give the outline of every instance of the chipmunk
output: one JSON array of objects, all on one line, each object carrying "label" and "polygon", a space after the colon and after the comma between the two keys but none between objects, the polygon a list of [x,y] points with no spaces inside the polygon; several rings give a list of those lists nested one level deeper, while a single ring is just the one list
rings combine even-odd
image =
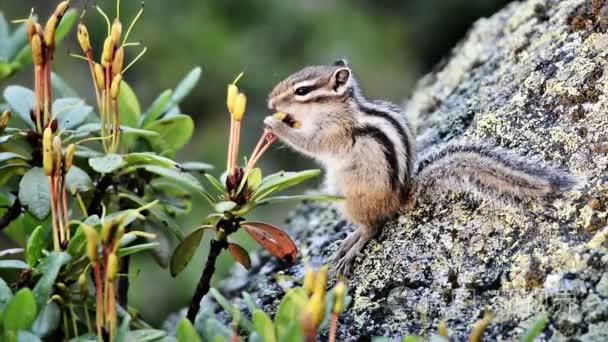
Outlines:
[{"label": "chipmunk", "polygon": [[369,240],[374,238],[384,223],[398,215],[420,196],[431,195],[447,190],[464,190],[486,199],[504,201],[540,198],[572,189],[576,183],[575,178],[564,172],[546,166],[534,159],[525,159],[502,149],[483,144],[451,143],[430,147],[417,160],[415,135],[401,108],[389,102],[367,99],[362,93],[352,70],[343,59],[331,65],[306,67],[277,84],[269,95],[268,106],[271,111],[285,114],[265,117],[264,123],[279,139],[297,151],[320,162],[326,171],[325,187],[329,193],[345,197],[339,206],[344,216],[359,227],[343,240],[334,257],[336,271],[347,276],[351,274],[354,261]]}]

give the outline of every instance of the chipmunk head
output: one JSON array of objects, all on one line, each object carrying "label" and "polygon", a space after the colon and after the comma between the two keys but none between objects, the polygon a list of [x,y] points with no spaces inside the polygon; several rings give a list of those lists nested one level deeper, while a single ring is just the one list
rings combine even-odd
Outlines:
[{"label": "chipmunk head", "polygon": [[269,109],[274,112],[279,111],[291,115],[293,119],[301,123],[302,129],[314,131],[316,126],[322,123],[329,124],[335,119],[340,120],[348,110],[348,100],[356,89],[356,82],[353,76],[352,71],[344,60],[339,60],[332,65],[322,66],[308,66],[290,76],[278,84],[269,95],[268,104]]}]

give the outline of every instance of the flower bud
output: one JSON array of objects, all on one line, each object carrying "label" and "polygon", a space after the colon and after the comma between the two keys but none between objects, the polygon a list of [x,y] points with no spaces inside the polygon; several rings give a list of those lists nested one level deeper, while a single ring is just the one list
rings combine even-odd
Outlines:
[{"label": "flower bud", "polygon": [[110,282],[114,282],[115,281],[118,274],[118,258],[116,254],[112,253],[108,255],[107,266],[106,276],[108,281]]},{"label": "flower bud", "polygon": [[111,37],[107,37],[105,41],[104,42],[104,46],[103,48],[101,61],[103,66],[106,67],[110,66],[112,62],[114,53],[115,45]]},{"label": "flower bud", "polygon": [[58,16],[54,15],[52,15],[47,22],[45,26],[44,37],[45,42],[49,47],[53,48],[55,44],[55,34],[60,20]]},{"label": "flower bud", "polygon": [[88,258],[92,263],[96,263],[98,258],[98,253],[97,249],[99,240],[98,232],[93,228],[83,224],[82,228],[86,238],[87,242],[87,246],[86,250]]},{"label": "flower bud", "polygon": [[64,305],[65,303],[63,299],[60,295],[56,294],[50,298],[50,300],[55,302],[60,305]]},{"label": "flower bud", "polygon": [[78,32],[77,36],[80,46],[85,54],[91,51],[92,49],[88,30],[84,24],[80,23],[78,26]]},{"label": "flower bud", "polygon": [[61,2],[56,8],[53,14],[54,15],[60,18],[64,16],[69,6],[69,0],[64,0],[66,1]]},{"label": "flower bud", "polygon": [[115,19],[111,28],[111,34],[110,36],[115,46],[119,46],[122,32],[122,25],[119,19]]},{"label": "flower bud", "polygon": [[70,169],[73,164],[73,161],[76,150],[76,145],[72,143],[67,147],[64,160],[64,168],[66,172]]},{"label": "flower bud", "polygon": [[95,80],[97,85],[100,90],[103,90],[105,87],[105,73],[104,69],[100,64],[96,63],[95,63],[94,67],[95,75]]},{"label": "flower bud", "polygon": [[103,221],[101,233],[103,243],[107,245],[113,240],[116,235],[117,229],[118,231],[119,223],[115,220],[114,220]]},{"label": "flower bud", "polygon": [[324,266],[318,271],[315,277],[314,286],[314,294],[321,294],[323,297],[325,294],[327,282],[328,272],[329,269],[327,265]]},{"label": "flower bud", "polygon": [[299,121],[294,121],[292,125],[292,128],[297,129],[301,128],[302,126],[301,122]]},{"label": "flower bud", "polygon": [[82,272],[78,279],[79,289],[80,287],[80,293],[83,299],[87,298],[89,294],[88,282],[88,278],[86,272]]},{"label": "flower bud", "polygon": [[273,116],[276,120],[281,121],[283,121],[287,116],[287,114],[283,112],[276,112]]},{"label": "flower bud", "polygon": [[234,106],[233,117],[235,121],[241,121],[245,113],[247,100],[245,94],[241,93],[239,93],[234,102]]},{"label": "flower bud", "polygon": [[440,321],[438,327],[438,331],[439,335],[449,340],[449,330],[447,324],[445,320],[441,320],[443,321]]},{"label": "flower bud", "polygon": [[308,325],[307,329],[315,331],[319,326],[324,319],[325,311],[325,301],[324,296],[316,292],[310,299],[304,309],[304,316],[308,321],[306,325]]},{"label": "flower bud", "polygon": [[11,113],[9,110],[5,110],[0,117],[0,134],[2,134],[8,125],[10,118]]},{"label": "flower bud", "polygon": [[119,95],[122,81],[122,76],[121,74],[118,74],[113,78],[112,82],[111,87],[111,95],[112,99],[117,99]]},{"label": "flower bud", "polygon": [[117,49],[114,58],[112,66],[112,72],[115,74],[119,74],[122,72],[124,65],[125,56],[125,52],[123,47]]},{"label": "flower bud", "polygon": [[333,313],[337,314],[337,315],[341,314],[344,310],[344,300],[346,289],[345,285],[343,281],[338,281],[334,288],[334,300]]},{"label": "flower bud", "polygon": [[59,136],[55,136],[53,140],[53,152],[52,150],[54,161],[54,171],[57,172],[61,167],[62,163],[62,159],[61,150],[62,152],[61,140]]},{"label": "flower bud", "polygon": [[36,29],[35,24],[31,16],[26,22],[27,32],[28,42],[29,40],[30,44],[33,37],[36,33]]},{"label": "flower bud", "polygon": [[307,267],[306,272],[304,279],[303,286],[308,296],[311,296],[313,292],[314,286],[314,282],[315,274],[314,270],[310,267]]},{"label": "flower bud", "polygon": [[227,93],[227,107],[230,114],[232,114],[233,113],[235,101],[239,93],[239,90],[237,86],[233,84],[229,84],[228,86]]},{"label": "flower bud", "polygon": [[52,129],[48,126],[43,133],[43,167],[46,175],[49,176],[53,174],[54,165],[52,141],[53,141],[52,133]]},{"label": "flower bud", "polygon": [[35,34],[32,38],[31,45],[32,53],[34,64],[38,66],[44,64],[43,49],[42,40],[40,36],[41,35]]}]

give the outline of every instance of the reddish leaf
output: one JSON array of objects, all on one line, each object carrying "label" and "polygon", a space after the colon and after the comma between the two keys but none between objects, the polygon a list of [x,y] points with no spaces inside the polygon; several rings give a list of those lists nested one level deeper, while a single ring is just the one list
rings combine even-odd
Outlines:
[{"label": "reddish leaf", "polygon": [[234,259],[238,262],[248,270],[251,268],[251,262],[250,257],[248,253],[244,248],[237,244],[233,243],[228,243],[228,248]]},{"label": "reddish leaf", "polygon": [[297,254],[297,248],[294,242],[287,233],[277,227],[266,223],[258,222],[243,222],[241,225],[253,239],[259,243],[264,248],[270,252],[274,256],[291,263],[295,263]]}]

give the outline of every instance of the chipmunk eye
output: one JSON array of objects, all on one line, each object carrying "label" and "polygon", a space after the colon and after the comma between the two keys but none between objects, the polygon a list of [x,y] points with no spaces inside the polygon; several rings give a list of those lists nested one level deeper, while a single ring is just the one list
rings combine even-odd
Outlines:
[{"label": "chipmunk eye", "polygon": [[296,88],[294,92],[296,94],[294,95],[302,96],[307,94],[311,92],[313,88],[309,86],[303,86]]}]

